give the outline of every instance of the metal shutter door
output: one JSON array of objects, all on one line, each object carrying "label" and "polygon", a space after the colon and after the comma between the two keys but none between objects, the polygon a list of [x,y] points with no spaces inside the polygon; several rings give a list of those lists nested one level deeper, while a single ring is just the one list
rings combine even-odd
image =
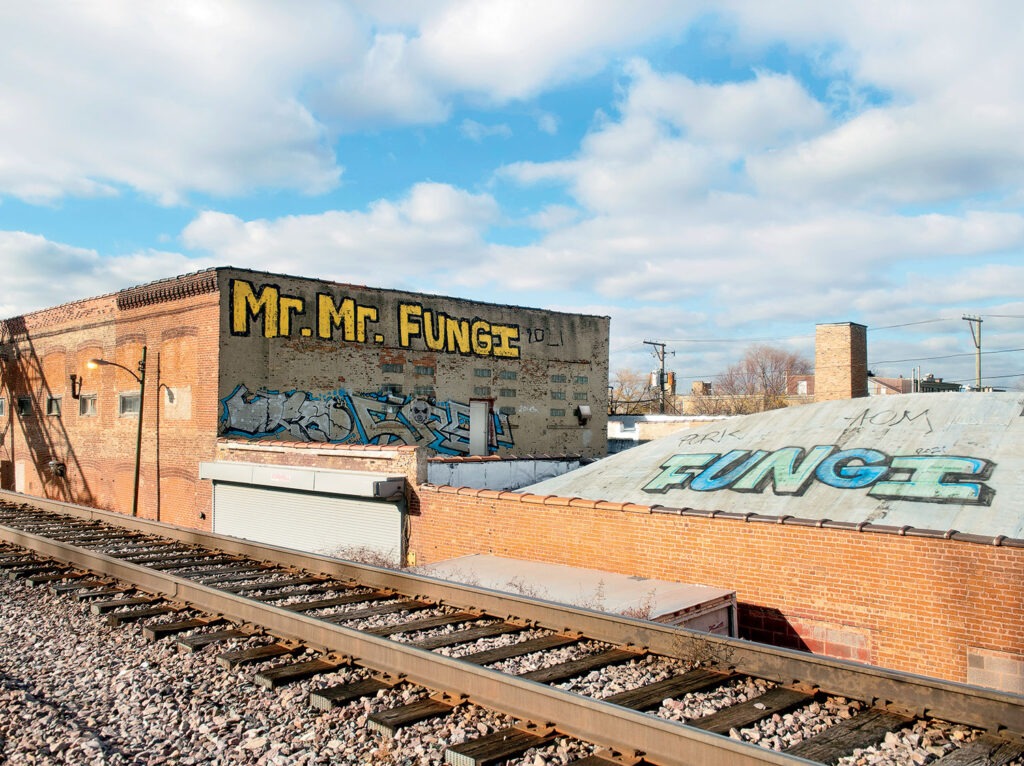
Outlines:
[{"label": "metal shutter door", "polygon": [[400,564],[402,548],[402,514],[398,505],[380,501],[359,500],[354,498],[221,482],[214,482],[214,532],[278,546],[328,555],[337,555],[342,548],[364,548]]}]

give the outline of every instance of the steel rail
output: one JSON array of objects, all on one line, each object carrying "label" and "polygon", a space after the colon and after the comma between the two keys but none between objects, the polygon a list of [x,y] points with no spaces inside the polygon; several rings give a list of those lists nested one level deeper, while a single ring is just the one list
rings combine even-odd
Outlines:
[{"label": "steel rail", "polygon": [[1018,738],[1024,737],[1024,696],[913,674],[629,618],[372,566],[136,518],[67,503],[0,491],[0,498],[181,541],[345,579],[350,578],[372,587],[388,588],[460,608],[478,609],[498,618],[511,618],[560,632],[572,632],[613,644],[641,647],[658,654],[685,659],[709,659],[718,666],[785,684],[796,683],[914,715],[935,717]]},{"label": "steel rail", "polygon": [[552,726],[561,733],[628,754],[640,755],[663,766],[716,766],[801,765],[815,762],[765,749],[596,700],[447,657],[248,599],[48,538],[0,524],[0,537],[6,541],[76,566],[133,583],[141,589],[235,620],[260,626],[272,634],[292,638],[351,657],[358,664],[392,674],[436,691],[450,691],[486,708],[497,710],[518,718]]}]

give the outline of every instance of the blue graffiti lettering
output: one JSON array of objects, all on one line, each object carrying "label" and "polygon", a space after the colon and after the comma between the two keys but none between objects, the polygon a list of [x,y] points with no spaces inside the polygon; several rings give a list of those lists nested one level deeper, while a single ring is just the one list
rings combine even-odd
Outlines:
[{"label": "blue graffiti lettering", "polygon": [[[257,438],[285,435],[293,440],[340,443],[421,445],[442,454],[460,455],[469,453],[469,404],[451,401],[436,402],[405,396],[383,393],[353,394],[342,389],[317,395],[302,391],[259,391],[253,394],[242,384],[222,400],[221,423],[223,432]],[[514,446],[509,415],[491,413],[488,431],[490,452]]]},{"label": "blue graffiti lettering", "polygon": [[742,492],[764,492],[770,485],[775,495],[802,495],[814,481],[836,489],[851,490],[867,488],[871,497],[906,501],[990,506],[996,491],[985,482],[992,474],[995,464],[988,460],[972,457],[941,455],[890,456],[878,450],[858,448],[841,450],[835,445],[817,445],[806,451],[799,447],[786,447],[769,453],[765,451],[733,450],[727,453],[675,454],[662,464],[658,473],[641,488],[647,493],[665,493],[671,490],[688,489],[704,492],[727,490]]}]

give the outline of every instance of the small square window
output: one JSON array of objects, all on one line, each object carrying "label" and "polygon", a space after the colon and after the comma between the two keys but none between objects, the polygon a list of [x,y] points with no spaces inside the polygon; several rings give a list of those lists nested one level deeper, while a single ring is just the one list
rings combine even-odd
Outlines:
[{"label": "small square window", "polygon": [[137,416],[140,411],[141,400],[140,393],[136,392],[132,393],[119,393],[119,403],[118,412],[119,416]]},{"label": "small square window", "polygon": [[491,370],[488,368],[474,368],[474,376],[482,378],[491,378]]},{"label": "small square window", "polygon": [[557,400],[562,400],[566,399],[566,393],[563,391],[551,391],[551,398]]},{"label": "small square window", "polygon": [[90,395],[82,395],[79,400],[79,416],[96,416],[98,412],[97,405],[97,397],[94,393]]},{"label": "small square window", "polygon": [[564,417],[566,414],[566,410],[562,408],[550,408],[550,417]]},{"label": "small square window", "polygon": [[46,413],[51,416],[61,416],[61,401],[62,397],[54,397],[52,396],[47,398]]},{"label": "small square window", "polygon": [[32,402],[31,397],[25,396],[18,396],[16,404],[18,416],[30,416],[32,413]]}]

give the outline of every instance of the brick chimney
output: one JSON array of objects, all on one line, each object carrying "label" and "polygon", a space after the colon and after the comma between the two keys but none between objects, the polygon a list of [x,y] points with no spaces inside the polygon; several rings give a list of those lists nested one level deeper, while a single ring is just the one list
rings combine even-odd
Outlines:
[{"label": "brick chimney", "polygon": [[866,326],[848,322],[846,323],[816,324],[814,401],[824,401],[857,398],[867,396],[867,365]]}]

